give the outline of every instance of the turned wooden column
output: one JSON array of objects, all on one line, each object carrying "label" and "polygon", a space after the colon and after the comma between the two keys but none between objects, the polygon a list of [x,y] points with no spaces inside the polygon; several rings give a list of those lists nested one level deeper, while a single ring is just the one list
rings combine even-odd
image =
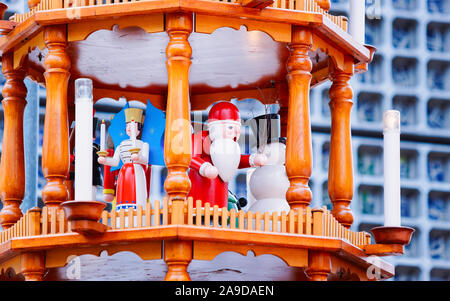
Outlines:
[{"label": "turned wooden column", "polygon": [[13,225],[21,218],[22,214],[20,206],[25,195],[25,176],[24,153],[23,118],[26,101],[27,90],[24,81],[26,73],[21,65],[16,71],[13,66],[13,53],[5,53],[2,58],[2,71],[6,79],[2,92],[3,93],[4,123],[4,128],[2,144],[2,151],[0,167],[0,197],[3,203],[3,208],[0,214],[0,223],[3,229],[7,229]]},{"label": "turned wooden column", "polygon": [[316,251],[310,251],[308,255],[308,268],[306,272],[310,279],[310,281],[327,281],[328,276],[331,271],[331,259],[330,254],[326,252]]},{"label": "turned wooden column", "polygon": [[289,44],[290,54],[287,64],[288,75],[287,75],[289,91],[286,154],[286,170],[290,183],[286,196],[287,201],[292,209],[303,208],[309,205],[312,199],[312,192],[308,185],[311,174],[312,166],[312,150],[311,129],[309,113],[309,96],[310,88],[312,63],[308,55],[308,51],[312,43],[312,34],[310,29],[305,27],[298,27],[294,26],[292,33],[292,42]]},{"label": "turned wooden column", "polygon": [[[74,156],[75,138],[75,133],[74,128],[70,128],[72,124],[75,120],[75,102],[74,104],[75,96],[75,84],[73,80],[69,80],[68,93],[67,91],[68,114],[69,136],[69,156],[73,154]],[[68,200],[74,200],[75,196],[74,187],[74,179],[70,180],[68,175],[64,183],[68,192]],[[69,172],[73,173],[75,167],[73,163],[71,166],[69,164]],[[72,132],[72,137],[71,135]]]},{"label": "turned wooden column", "polygon": [[166,63],[168,74],[168,91],[166,111],[166,127],[165,136],[164,155],[168,173],[164,186],[170,200],[176,206],[176,202],[183,202],[190,190],[191,184],[187,172],[191,159],[191,136],[190,113],[189,86],[189,70],[191,63],[191,58],[192,50],[188,38],[193,28],[192,14],[182,13],[166,14],[166,30],[170,38],[166,51],[167,60]]},{"label": "turned wooden column", "polygon": [[45,271],[45,256],[43,252],[29,252],[21,254],[21,274],[25,277],[25,281],[42,281]]},{"label": "turned wooden column", "polygon": [[45,205],[52,207],[57,206],[68,199],[68,192],[64,183],[69,169],[69,150],[68,113],[67,94],[70,64],[70,60],[66,50],[67,43],[66,36],[66,29],[65,25],[48,26],[44,31],[44,35],[45,43],[48,49],[48,54],[44,60],[45,70],[44,74],[46,82],[47,94],[42,155],[42,165],[43,173],[48,182],[42,191],[42,197]]},{"label": "turned wooden column", "polygon": [[192,241],[170,240],[172,241],[164,241],[164,260],[167,264],[168,270],[164,280],[167,281],[190,281],[191,279],[187,270],[188,265],[192,260]]},{"label": "turned wooden column", "polygon": [[345,71],[340,71],[331,66],[331,75],[332,85],[329,91],[331,116],[331,131],[328,180],[328,191],[330,199],[333,205],[332,214],[340,223],[349,228],[353,222],[353,215],[350,208],[350,204],[353,196],[353,178],[352,155],[351,139],[350,116],[352,104],[353,92],[349,82],[352,75],[353,65]]}]

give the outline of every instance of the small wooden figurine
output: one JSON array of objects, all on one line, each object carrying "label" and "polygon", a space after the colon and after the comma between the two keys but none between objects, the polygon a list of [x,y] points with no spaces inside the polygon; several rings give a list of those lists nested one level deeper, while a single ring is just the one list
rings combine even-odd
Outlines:
[{"label": "small wooden figurine", "polygon": [[264,165],[266,158],[264,154],[242,155],[237,141],[241,132],[240,114],[238,108],[232,103],[223,101],[213,105],[209,112],[208,119],[208,131],[202,131],[192,135],[193,146],[192,157],[189,174],[192,186],[189,195],[196,200],[198,199],[205,203],[208,202],[213,206],[217,204],[220,208],[227,207],[228,201],[228,181],[232,179],[238,169]]},{"label": "small wooden figurine", "polygon": [[147,201],[147,187],[146,172],[148,160],[148,144],[138,139],[142,126],[142,120],[143,110],[136,108],[129,108],[125,110],[126,126],[126,133],[131,138],[122,141],[115,151],[113,157],[99,157],[98,163],[111,166],[118,166],[121,160],[123,164],[119,172],[117,182],[116,205],[116,210],[131,208],[137,209],[137,205],[145,205]]},{"label": "small wooden figurine", "polygon": [[274,212],[289,211],[290,207],[286,200],[286,193],[290,183],[286,173],[285,160],[286,147],[283,138],[280,138],[280,117],[276,114],[267,114],[255,118],[251,125],[253,131],[257,137],[257,146],[258,152],[263,154],[267,157],[267,161],[264,166],[256,168],[251,175],[249,183],[250,190],[252,195],[256,200],[248,210],[255,212]]}]

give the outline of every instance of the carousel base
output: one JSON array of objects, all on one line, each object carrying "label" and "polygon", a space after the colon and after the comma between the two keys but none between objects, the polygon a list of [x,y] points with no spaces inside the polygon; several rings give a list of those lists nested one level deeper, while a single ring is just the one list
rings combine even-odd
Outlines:
[{"label": "carousel base", "polygon": [[[130,252],[123,252],[115,254],[111,256],[106,256],[106,252],[99,257],[91,255],[83,255],[71,262],[65,267],[50,269],[43,280],[48,281],[124,281],[158,281],[163,280],[167,272],[167,267],[164,260],[143,261],[136,255]],[[272,255],[264,255],[255,257],[251,252],[246,256],[231,252],[219,254],[213,261],[193,260],[188,267],[188,271],[192,281],[304,281],[308,280],[303,268],[289,267],[280,259]],[[262,265],[266,268],[263,270],[259,269]]]}]

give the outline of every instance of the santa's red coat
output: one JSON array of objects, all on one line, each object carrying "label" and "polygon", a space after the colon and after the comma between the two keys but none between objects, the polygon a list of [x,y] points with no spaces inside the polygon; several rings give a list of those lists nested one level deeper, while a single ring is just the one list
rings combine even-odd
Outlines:
[{"label": "santa's red coat", "polygon": [[[199,174],[199,170],[202,164],[206,162],[212,163],[211,158],[209,154],[209,150],[211,142],[209,138],[208,131],[202,131],[192,135],[192,159],[190,165],[189,176],[191,183],[191,189],[188,196],[193,197],[194,203],[194,206],[197,200],[202,200],[202,206],[206,203],[210,203],[211,207],[217,205],[221,208],[228,206],[228,183],[223,181],[218,175],[215,179],[210,179]],[[241,158],[239,168],[246,168],[250,167],[249,159],[251,155],[241,155]]]}]

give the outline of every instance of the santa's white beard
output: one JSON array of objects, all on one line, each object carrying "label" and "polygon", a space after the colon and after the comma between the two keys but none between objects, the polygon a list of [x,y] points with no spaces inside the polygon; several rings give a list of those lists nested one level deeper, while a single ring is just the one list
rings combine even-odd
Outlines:
[{"label": "santa's white beard", "polygon": [[210,150],[210,154],[213,165],[217,168],[220,178],[225,182],[227,182],[233,178],[237,171],[240,161],[241,154],[239,144],[235,141],[231,139],[225,139],[216,139],[211,143]]}]

